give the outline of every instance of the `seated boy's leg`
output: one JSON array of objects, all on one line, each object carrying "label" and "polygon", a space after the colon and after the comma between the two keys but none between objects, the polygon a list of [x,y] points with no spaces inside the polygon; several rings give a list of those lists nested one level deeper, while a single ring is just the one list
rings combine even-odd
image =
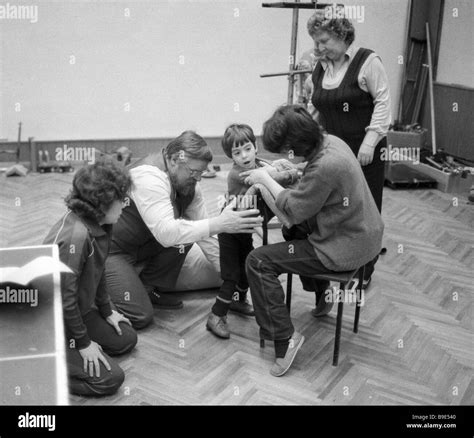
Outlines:
[{"label": "seated boy's leg", "polygon": [[238,270],[239,274],[239,278],[235,286],[230,307],[231,311],[247,316],[253,316],[255,315],[253,307],[249,303],[247,299],[248,289],[249,288],[245,265],[248,254],[253,250],[253,240],[251,234],[239,234],[235,236],[239,241]]},{"label": "seated boy's leg", "polygon": [[100,377],[95,376],[91,377],[88,373],[84,372],[84,366],[82,357],[77,349],[66,346],[66,356],[69,379],[69,389],[72,394],[84,396],[105,396],[114,394],[123,383],[125,376],[123,371],[119,365],[111,358],[103,353],[111,368],[110,372],[106,369],[103,363],[99,360],[100,368]]},{"label": "seated boy's leg", "polygon": [[220,288],[217,296],[206,323],[206,328],[219,337],[225,339],[229,339],[230,333],[228,329],[226,316],[232,303],[233,295],[236,289],[236,285],[239,278],[239,240],[237,234],[222,233],[218,235],[221,276],[223,282]]},{"label": "seated boy's leg", "polygon": [[111,299],[118,311],[128,318],[136,329],[140,329],[145,327],[151,323],[153,319],[153,308],[149,297],[133,265],[134,263],[133,258],[127,254],[117,253],[111,253],[107,258],[105,272],[108,288]]},{"label": "seated boy's leg", "polygon": [[[240,275],[237,284],[240,290],[245,290],[246,292],[249,287],[248,281],[246,273],[246,260],[251,251],[254,249],[253,244],[253,239],[251,234],[240,234],[239,241],[240,239],[239,256],[239,273]],[[239,300],[245,301],[246,297],[246,293],[239,295]]]},{"label": "seated boy's leg", "polygon": [[219,252],[221,272],[221,276],[223,283],[216,298],[216,301],[211,311],[216,315],[221,317],[226,315],[232,300],[233,295],[236,290],[237,283],[240,277],[239,266],[240,243],[238,234],[222,233],[218,235],[219,245]]},{"label": "seated boy's leg", "polygon": [[135,346],[137,342],[137,335],[135,331],[131,326],[124,322],[119,323],[123,335],[118,334],[114,327],[107,323],[107,321],[102,317],[98,311],[94,309],[83,316],[83,321],[86,326],[89,337],[100,345],[105,353],[112,356],[120,355],[131,351]]}]

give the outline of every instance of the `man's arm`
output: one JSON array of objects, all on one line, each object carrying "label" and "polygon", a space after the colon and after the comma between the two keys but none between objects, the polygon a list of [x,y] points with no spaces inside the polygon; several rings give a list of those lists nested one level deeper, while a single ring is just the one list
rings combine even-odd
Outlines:
[{"label": "man's arm", "polygon": [[158,242],[164,246],[169,247],[177,245],[193,243],[209,236],[209,221],[206,217],[199,220],[188,220],[174,217],[174,209],[170,198],[171,194],[171,188],[170,183],[165,173],[153,173],[150,171],[146,171],[133,174],[133,186],[131,191],[131,195],[143,220]]},{"label": "man's arm", "polygon": [[173,207],[170,197],[171,193],[171,184],[165,172],[154,170],[152,166],[143,166],[149,169],[132,169],[133,186],[131,192],[131,196],[143,220],[158,242],[166,247],[194,243],[213,235],[223,232],[234,233],[252,233],[256,227],[261,224],[262,218],[251,217],[258,214],[258,210],[238,211],[232,211],[232,204],[227,207],[216,217],[193,220],[179,218],[175,219]]},{"label": "man's arm", "polygon": [[[196,242],[201,249],[206,258],[214,267],[217,272],[220,272],[219,250],[219,246],[217,238],[213,236],[211,236]],[[209,217],[208,215],[201,189],[197,184],[194,199],[188,207],[185,213],[187,218],[194,220],[198,220]]]}]

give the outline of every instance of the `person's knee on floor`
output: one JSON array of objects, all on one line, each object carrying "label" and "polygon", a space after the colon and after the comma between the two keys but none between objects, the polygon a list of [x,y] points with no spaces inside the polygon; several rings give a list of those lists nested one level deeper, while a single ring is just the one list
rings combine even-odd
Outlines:
[{"label": "person's knee on floor", "polygon": [[132,324],[132,327],[137,330],[143,329],[149,326],[153,321],[154,314],[153,313],[153,309],[150,304],[150,308],[143,309],[143,313],[136,315],[127,315]]},{"label": "person's knee on floor", "polygon": [[95,376],[91,377],[86,374],[80,377],[69,377],[69,384],[70,392],[75,395],[98,397],[107,396],[115,394],[124,382],[125,375],[121,367],[112,359],[108,358],[108,362],[111,369],[107,370],[104,366],[101,366],[101,372],[100,377]]},{"label": "person's knee on floor", "polygon": [[138,338],[135,329],[129,325],[125,323],[121,322],[119,325],[123,334],[116,336],[112,345],[106,346],[108,347],[103,346],[104,351],[109,355],[114,356],[125,354],[131,351],[136,346]]}]

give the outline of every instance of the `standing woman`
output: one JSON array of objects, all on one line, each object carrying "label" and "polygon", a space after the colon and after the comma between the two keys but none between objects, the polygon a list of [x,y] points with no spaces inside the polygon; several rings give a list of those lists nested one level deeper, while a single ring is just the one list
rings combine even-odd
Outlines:
[{"label": "standing woman", "polygon": [[[315,44],[315,51],[320,52],[321,56],[312,74],[313,90],[311,101],[319,114],[319,120],[328,133],[338,137],[348,144],[360,163],[367,182],[378,209],[381,213],[384,178],[384,162],[380,159],[381,149],[386,146],[386,134],[391,121],[390,104],[390,96],[387,76],[379,56],[371,50],[356,46],[354,42],[355,32],[352,23],[345,18],[328,18],[324,11],[318,11],[308,20],[308,31]],[[366,288],[370,282],[378,256],[366,265],[366,273],[363,287]]]}]

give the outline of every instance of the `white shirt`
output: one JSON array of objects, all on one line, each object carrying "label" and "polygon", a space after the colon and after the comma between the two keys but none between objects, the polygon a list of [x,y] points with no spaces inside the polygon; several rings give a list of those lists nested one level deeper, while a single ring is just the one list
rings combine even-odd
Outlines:
[{"label": "white shirt", "polygon": [[208,260],[220,273],[219,258],[219,247],[217,238],[209,236],[209,220],[200,185],[196,184],[195,196],[181,218],[175,219],[173,205],[171,201],[171,184],[167,173],[152,165],[142,165],[129,170],[133,181],[130,195],[136,206],[143,220],[157,241],[165,247],[178,246],[188,244],[197,243]]}]

